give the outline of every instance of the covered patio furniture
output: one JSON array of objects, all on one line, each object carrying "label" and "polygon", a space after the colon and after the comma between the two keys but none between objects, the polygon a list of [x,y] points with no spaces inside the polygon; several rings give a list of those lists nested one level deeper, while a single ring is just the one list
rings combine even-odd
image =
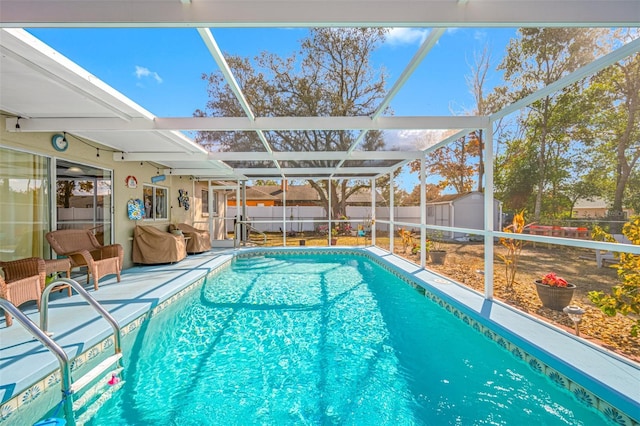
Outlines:
[{"label": "covered patio furniture", "polygon": [[134,229],[132,258],[133,262],[139,264],[153,264],[172,263],[177,262],[185,258],[187,254],[185,239],[183,235],[175,235],[169,232],[163,231],[153,226],[136,226]]},{"label": "covered patio furniture", "polygon": [[93,233],[89,230],[67,229],[69,230],[58,230],[47,233],[46,237],[53,250],[59,255],[68,257],[72,268],[77,267],[87,267],[87,284],[91,276],[93,277],[94,287],[97,290],[99,286],[99,279],[110,274],[116,274],[118,283],[121,280],[120,273],[123,263],[123,247],[119,244],[113,244],[104,246],[99,243]]},{"label": "covered patio furniture", "polygon": [[[28,301],[35,300],[39,310],[40,306],[40,300],[46,277],[44,260],[36,257],[32,257],[13,261],[0,262],[4,274],[4,278],[0,276],[0,297],[4,298],[11,302],[16,307]],[[7,327],[12,325],[12,317],[9,313],[5,311],[5,318]]]},{"label": "covered patio furniture", "polygon": [[170,231],[179,230],[184,234],[187,245],[186,249],[188,254],[201,253],[211,249],[211,242],[210,233],[207,231],[198,229],[185,223],[180,223],[178,224],[171,224],[169,228]]}]

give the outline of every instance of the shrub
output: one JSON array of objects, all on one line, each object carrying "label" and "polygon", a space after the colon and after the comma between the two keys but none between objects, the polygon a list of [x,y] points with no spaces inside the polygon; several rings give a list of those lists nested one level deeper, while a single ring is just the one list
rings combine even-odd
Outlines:
[{"label": "shrub", "polygon": [[[618,262],[615,266],[620,280],[620,284],[613,287],[610,294],[593,291],[589,293],[589,299],[608,316],[614,316],[618,313],[626,316],[634,314],[640,316],[640,255],[629,253],[615,253],[618,258]],[[631,217],[630,221],[623,226],[622,233],[635,245],[640,245],[640,216]],[[636,318],[636,321],[631,330],[631,335],[636,337],[640,331],[640,318]],[[606,233],[603,240],[608,241],[611,236]]]},{"label": "shrub", "polygon": [[[506,289],[512,292],[518,270],[518,266],[519,257],[526,241],[510,238],[500,238],[499,242],[507,249],[506,254],[496,254],[505,263],[505,269]],[[517,233],[521,235],[528,225],[525,225],[524,216],[524,209],[514,215],[513,219],[511,224],[503,229],[504,232],[509,233]]]}]

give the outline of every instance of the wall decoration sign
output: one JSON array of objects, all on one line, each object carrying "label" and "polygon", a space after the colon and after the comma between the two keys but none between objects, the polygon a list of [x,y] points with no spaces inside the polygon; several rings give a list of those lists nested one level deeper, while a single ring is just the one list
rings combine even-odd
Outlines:
[{"label": "wall decoration sign", "polygon": [[128,216],[130,220],[141,220],[143,217],[144,206],[141,199],[130,199],[127,204],[127,208]]},{"label": "wall decoration sign", "polygon": [[133,176],[129,175],[131,176],[127,176],[125,180],[126,186],[129,188],[137,188],[137,179]]},{"label": "wall decoration sign", "polygon": [[179,195],[178,199],[179,207],[184,207],[185,210],[188,211],[190,206],[189,201],[188,192],[182,189],[178,189]]}]

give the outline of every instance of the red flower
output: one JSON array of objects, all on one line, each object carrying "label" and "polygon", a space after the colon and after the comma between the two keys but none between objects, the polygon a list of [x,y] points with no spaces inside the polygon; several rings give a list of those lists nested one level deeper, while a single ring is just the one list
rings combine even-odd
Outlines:
[{"label": "red flower", "polygon": [[542,284],[543,284],[556,287],[567,287],[568,283],[567,282],[564,278],[560,277],[559,277],[554,273],[548,273],[548,274],[544,276],[541,280]]}]

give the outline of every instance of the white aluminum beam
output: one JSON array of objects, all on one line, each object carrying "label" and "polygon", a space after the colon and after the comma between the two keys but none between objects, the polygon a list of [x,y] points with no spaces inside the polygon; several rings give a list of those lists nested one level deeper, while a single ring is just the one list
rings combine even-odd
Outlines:
[{"label": "white aluminum beam", "polygon": [[282,174],[289,175],[299,175],[303,174],[314,175],[319,175],[335,173],[344,175],[349,174],[364,174],[371,175],[383,172],[388,172],[389,168],[377,167],[345,167],[337,169],[332,167],[328,168],[314,167],[316,168],[283,168],[279,169],[273,168],[234,168],[234,171],[241,174],[271,176]]},{"label": "white aluminum beam", "polygon": [[[142,161],[162,163],[171,162],[197,162],[210,161],[213,168],[222,169],[232,169],[223,161],[329,161],[333,160],[338,161],[343,159],[357,161],[395,160],[403,163],[422,157],[423,151],[356,151],[349,155],[345,151],[325,152],[275,152],[271,154],[263,152],[223,152],[199,153],[173,152],[118,152],[112,154],[113,160],[117,162],[138,162]],[[398,164],[391,167],[398,168]]]},{"label": "white aluminum beam", "polygon": [[[345,159],[348,160],[403,160],[420,158],[423,155],[421,151],[355,151],[350,154],[343,151],[324,151],[312,152],[304,151],[302,152],[274,152],[270,154],[263,152],[215,152],[209,154],[209,159],[225,161],[251,161],[272,160],[284,161],[288,160],[293,161],[339,160]],[[165,160],[172,159],[168,156]]]},{"label": "white aluminum beam", "polygon": [[218,0],[201,0],[188,4],[178,1],[155,0],[137,1],[97,0],[88,1],[66,0],[1,0],[0,5],[0,25],[7,27],[276,27],[327,26],[405,26],[466,27],[490,26],[501,27],[526,26],[566,26],[570,24],[585,26],[636,26],[640,20],[640,3],[636,0],[510,0],[485,0],[460,4],[454,1],[430,0],[417,1],[413,0],[373,1],[366,3],[361,0],[250,0],[240,1]]},{"label": "white aluminum beam", "polygon": [[[594,74],[612,64],[628,56],[636,53],[640,51],[640,39],[636,39],[610,53],[599,58],[568,75],[521,99],[495,113],[490,116],[492,122],[504,117],[536,101],[584,78]],[[640,0],[638,3],[640,9]]]},{"label": "white aluminum beam", "polygon": [[[259,117],[254,120],[244,117],[202,117],[158,118],[152,119],[134,118],[128,121],[115,118],[34,118],[20,120],[21,131],[38,132],[54,132],[64,128],[67,132],[94,131],[147,131],[151,130],[198,131],[235,131],[278,130],[282,131],[325,130],[416,130],[439,129],[475,129],[487,127],[490,118],[483,116],[429,116],[421,117],[399,116],[373,118],[367,117]],[[6,131],[15,131],[15,118],[6,118]]]},{"label": "white aluminum beam", "polygon": [[[240,104],[242,109],[250,120],[255,120],[255,115],[242,91],[242,89],[233,75],[232,71],[218,46],[211,32],[208,28],[198,28],[198,31],[209,51],[219,68],[225,80],[230,87],[236,98]],[[259,138],[268,152],[271,152],[272,150],[263,132],[259,130],[257,132]],[[275,163],[276,167],[280,166],[276,163]]]},{"label": "white aluminum beam", "polygon": [[253,120],[255,117],[240,87],[217,44],[213,36],[208,28],[198,28],[197,30],[219,68],[227,83],[239,102],[243,110],[249,119]]},{"label": "white aluminum beam", "polygon": [[158,169],[165,175],[206,177],[208,179],[228,179],[232,178],[235,179],[243,175],[235,170],[229,169],[203,168],[169,168],[165,167]]},{"label": "white aluminum beam", "polygon": [[[312,179],[316,176],[325,179],[337,169],[331,168],[309,168],[299,169],[285,168],[281,169],[271,168],[238,168],[231,170],[224,170],[213,168],[165,168],[158,169],[164,174],[178,176],[194,176],[199,178],[214,179],[246,179],[246,176],[270,178],[305,174],[304,179]],[[369,179],[371,175],[378,173],[389,173],[391,168],[341,168],[333,179]],[[358,176],[366,173],[367,176]],[[295,179],[301,179],[299,176]]]},{"label": "white aluminum beam", "polygon": [[[435,45],[444,32],[444,29],[433,29],[429,34],[409,63],[405,68],[400,76],[396,81],[392,87],[387,93],[385,97],[372,116],[374,120],[381,116],[392,100],[404,85],[422,61]],[[350,152],[356,149],[366,137],[367,131],[362,131],[347,151]]]}]

